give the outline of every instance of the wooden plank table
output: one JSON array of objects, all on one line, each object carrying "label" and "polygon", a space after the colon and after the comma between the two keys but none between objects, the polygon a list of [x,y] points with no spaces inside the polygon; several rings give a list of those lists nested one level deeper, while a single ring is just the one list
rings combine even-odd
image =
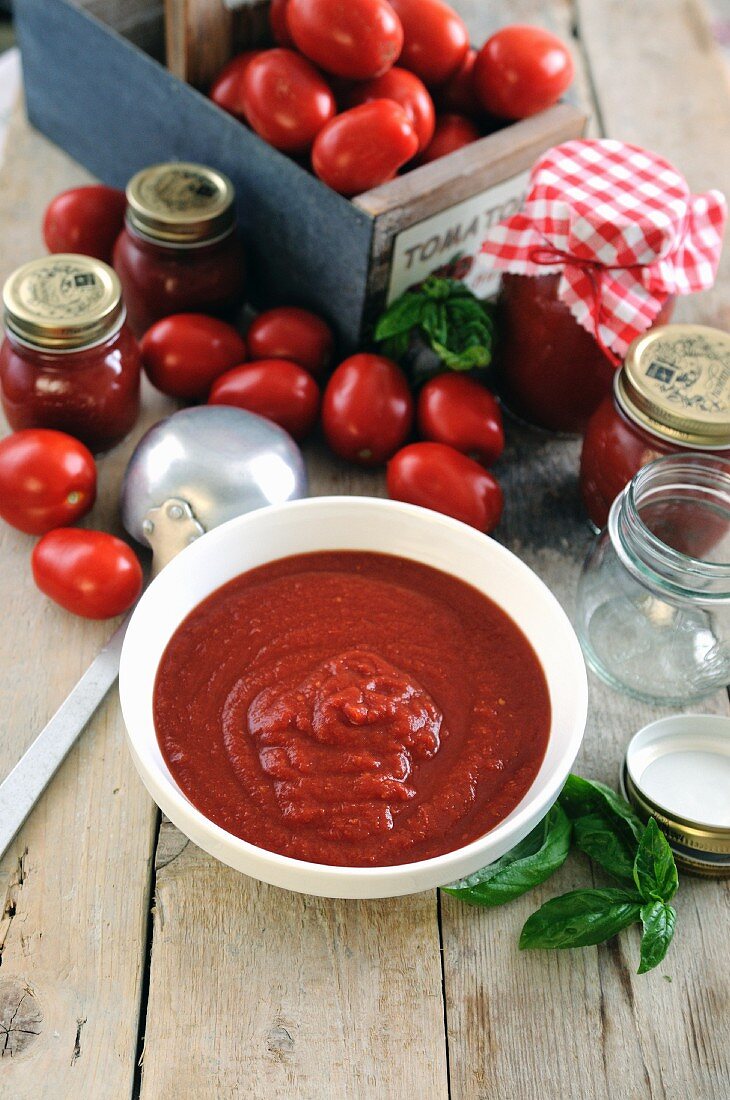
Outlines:
[{"label": "wooden plank table", "polygon": [[[192,1100],[291,1097],[535,1100],[726,1100],[730,1094],[730,884],[683,878],[675,945],[659,970],[637,978],[638,933],[624,933],[609,945],[574,952],[518,954],[517,937],[525,916],[547,897],[590,881],[589,865],[574,857],[547,885],[502,909],[480,911],[433,892],[382,902],[329,901],[291,894],[254,882],[212,860],[160,818],[131,766],[115,692],[91,723],[0,865],[0,1096],[23,1100]],[[521,20],[547,23],[572,41],[578,68],[577,96],[593,110],[593,129],[652,147],[678,163],[695,189],[730,185],[730,94],[700,0],[459,0],[476,42],[497,24]],[[0,688],[5,716],[0,733],[0,775],[7,772],[111,632],[111,625],[73,620],[35,591],[28,567],[32,540],[0,524],[0,601],[5,616],[0,642]],[[536,569],[570,613],[578,570],[590,541],[575,489],[578,442],[554,438],[508,423],[509,445],[498,471],[506,489],[508,509],[497,536]],[[17,114],[0,180],[0,278],[41,251],[40,212],[53,193],[88,179],[85,172],[28,127]],[[614,693],[591,677],[590,720],[577,770],[615,785],[626,741],[638,727],[660,712]],[[382,477],[339,465],[315,448],[308,455],[313,492],[383,494]],[[131,441],[101,462],[101,497],[87,524],[117,530],[114,501]],[[680,315],[730,327],[730,249],[715,291],[681,305]],[[170,406],[148,388],[140,431]],[[726,711],[725,698],[703,708]]]}]

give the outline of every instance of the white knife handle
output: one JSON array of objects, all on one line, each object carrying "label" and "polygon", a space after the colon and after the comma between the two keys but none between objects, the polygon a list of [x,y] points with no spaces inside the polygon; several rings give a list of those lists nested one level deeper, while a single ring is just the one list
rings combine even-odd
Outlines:
[{"label": "white knife handle", "polygon": [[4,853],[49,782],[118,676],[121,648],[129,620],[127,616],[61,705],[0,786],[0,856]]}]

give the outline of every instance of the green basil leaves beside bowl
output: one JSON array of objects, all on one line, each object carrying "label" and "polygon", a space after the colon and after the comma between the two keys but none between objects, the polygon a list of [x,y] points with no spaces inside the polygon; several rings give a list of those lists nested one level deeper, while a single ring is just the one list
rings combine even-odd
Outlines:
[{"label": "green basil leaves beside bowl", "polygon": [[641,957],[638,973],[648,972],[663,961],[673,936],[677,914],[669,903],[678,889],[678,876],[671,848],[653,817],[644,826],[627,802],[605,785],[570,774],[558,801],[539,825],[523,841],[490,866],[444,888],[445,892],[477,906],[496,906],[514,899],[549,878],[566,860],[571,843],[621,883],[620,888],[576,890],[550,900],[528,918],[521,932],[520,949],[560,949],[584,947],[603,943],[633,923],[642,923]]}]

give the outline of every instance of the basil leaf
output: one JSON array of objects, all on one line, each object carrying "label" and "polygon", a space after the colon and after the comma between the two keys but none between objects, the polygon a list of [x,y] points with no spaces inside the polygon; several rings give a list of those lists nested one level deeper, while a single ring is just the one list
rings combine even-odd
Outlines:
[{"label": "basil leaf", "polygon": [[561,804],[572,821],[588,814],[598,814],[606,818],[617,832],[629,843],[639,841],[644,831],[644,826],[629,804],[610,788],[599,782],[570,774],[560,796]]},{"label": "basil leaf", "polygon": [[633,868],[633,878],[640,893],[646,901],[657,900],[667,902],[673,897],[678,888],[678,875],[672,851],[666,838],[659,828],[655,819],[650,817],[640,841]]},{"label": "basil leaf", "polygon": [[434,334],[438,331],[439,326],[440,302],[429,300],[422,306],[420,325],[423,332],[433,347]]},{"label": "basil leaf", "polygon": [[641,917],[643,929],[641,944],[640,964],[637,973],[642,974],[654,968],[662,962],[671,943],[674,934],[676,918],[676,913],[673,907],[661,901],[653,901],[643,906],[641,910]]},{"label": "basil leaf", "polygon": [[500,905],[517,898],[533,887],[544,881],[562,865],[568,854],[570,846],[571,825],[562,808],[556,803],[543,820],[524,840],[492,864],[463,879],[443,888],[445,892],[471,904],[488,907]]},{"label": "basil leaf", "polygon": [[477,343],[459,352],[453,352],[443,344],[435,341],[431,343],[434,351],[438,354],[445,365],[450,369],[457,371],[464,371],[487,367],[491,361],[491,353],[484,345]]},{"label": "basil leaf", "polygon": [[520,949],[560,949],[582,947],[598,944],[612,937],[624,928],[638,920],[641,912],[641,900],[633,893],[618,889],[590,889],[571,892],[548,901],[528,919],[522,930],[519,943]]},{"label": "basil leaf", "polygon": [[420,324],[423,308],[426,303],[422,297],[415,293],[407,292],[395,301],[380,318],[377,324],[375,332],[375,339],[381,341],[403,334],[408,335],[412,329]]},{"label": "basil leaf", "polygon": [[458,370],[469,370],[488,366],[491,361],[494,329],[493,310],[491,306],[480,301],[469,288],[457,280],[430,276],[416,289],[407,291],[392,303],[378,321],[375,330],[375,340],[385,345],[383,350],[399,359],[406,357],[411,335],[421,335],[447,368]]},{"label": "basil leaf", "polygon": [[615,878],[633,885],[634,881],[633,874],[636,846],[635,842],[630,844],[614,830],[612,823],[607,817],[597,813],[592,813],[578,818],[573,822],[574,838],[576,846]]}]

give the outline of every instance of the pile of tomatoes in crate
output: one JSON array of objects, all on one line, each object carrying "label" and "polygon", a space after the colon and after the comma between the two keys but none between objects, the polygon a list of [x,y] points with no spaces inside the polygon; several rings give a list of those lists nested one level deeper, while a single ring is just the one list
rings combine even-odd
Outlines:
[{"label": "pile of tomatoes in crate", "polygon": [[460,15],[440,0],[273,0],[270,7],[271,29],[276,48],[246,51],[229,61],[209,92],[212,99],[276,148],[310,166],[321,180],[344,196],[353,196],[392,179],[396,173],[434,160],[472,142],[510,121],[527,117],[556,103],[573,79],[573,65],[569,51],[559,38],[536,26],[512,25],[497,31],[478,51],[470,47],[467,29]]}]

